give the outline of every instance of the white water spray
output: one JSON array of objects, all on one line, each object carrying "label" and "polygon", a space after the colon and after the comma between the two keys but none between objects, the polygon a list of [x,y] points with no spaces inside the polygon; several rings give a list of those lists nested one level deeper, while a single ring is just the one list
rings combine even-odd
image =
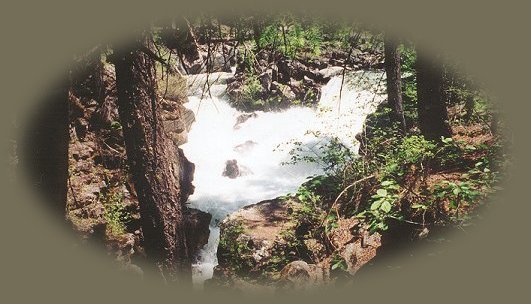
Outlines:
[{"label": "white water spray", "polygon": [[[194,178],[195,192],[189,199],[190,206],[208,212],[213,216],[208,244],[201,250],[194,266],[194,282],[201,283],[205,280],[212,277],[213,269],[217,263],[216,253],[219,240],[219,229],[216,224],[229,214],[245,206],[293,192],[310,176],[321,173],[322,169],[315,163],[282,164],[290,161],[289,151],[295,147],[294,142],[299,142],[309,151],[317,152],[315,147],[333,137],[338,138],[344,145],[357,152],[359,144],[355,139],[355,135],[361,132],[366,116],[374,111],[379,104],[386,99],[383,71],[360,71],[347,73],[344,82],[341,76],[334,76],[322,89],[322,95],[317,108],[294,107],[278,112],[256,112],[241,123],[245,114],[231,107],[225,98],[225,80],[233,75],[229,73],[214,73],[208,76],[210,87],[210,93],[204,91],[207,78],[205,74],[191,76],[188,80],[192,92],[188,102],[185,106],[194,112],[196,119],[188,135],[188,142],[182,146],[186,157],[196,165]],[[222,175],[228,160],[236,160],[243,175],[233,179]]]}]

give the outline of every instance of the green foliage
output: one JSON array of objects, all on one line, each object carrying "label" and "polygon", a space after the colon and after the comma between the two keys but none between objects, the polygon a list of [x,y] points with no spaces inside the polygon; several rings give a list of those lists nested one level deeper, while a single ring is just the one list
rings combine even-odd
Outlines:
[{"label": "green foliage", "polygon": [[241,94],[235,98],[234,97],[232,102],[235,107],[244,111],[268,111],[285,107],[291,104],[295,105],[301,102],[297,100],[289,101],[284,100],[279,96],[267,96],[262,85],[257,77],[253,74],[249,74],[241,87]]},{"label": "green foliage", "polygon": [[116,121],[113,121],[111,124],[111,129],[114,130],[122,130],[122,126],[120,122]]},{"label": "green foliage", "polygon": [[459,208],[464,205],[469,205],[473,202],[480,196],[480,192],[476,190],[476,183],[472,181],[462,181],[458,182],[448,181],[443,181],[436,185],[433,194],[435,200],[442,201],[448,201],[450,207],[456,211],[455,216],[456,219],[459,220]]},{"label": "green foliage", "polygon": [[218,255],[219,253],[224,260],[228,262],[232,270],[240,274],[247,274],[253,266],[252,251],[247,241],[241,237],[244,232],[244,228],[241,222],[237,220],[233,220],[223,225],[222,228],[223,232],[220,236]]},{"label": "green foliage", "polygon": [[333,271],[336,270],[341,270],[346,271],[348,267],[346,262],[343,257],[336,253],[333,257],[331,263],[331,269],[329,269]]},{"label": "green foliage", "polygon": [[417,109],[416,105],[417,101],[417,97],[416,64],[416,52],[413,46],[406,44],[402,44],[399,48],[401,56],[402,89],[404,113],[407,121],[414,122],[417,118]]},{"label": "green foliage", "polygon": [[347,25],[345,25],[334,28],[329,35],[329,40],[332,41],[332,42],[334,46],[345,50],[349,48],[351,44],[351,38],[353,30],[351,26]]},{"label": "green foliage", "polygon": [[452,166],[458,164],[462,160],[463,152],[466,150],[474,150],[476,147],[465,145],[463,142],[454,140],[453,138],[441,138],[441,142],[442,146],[437,153],[439,165],[442,167],[447,167]]},{"label": "green foliage", "polygon": [[315,190],[308,186],[308,184],[302,184],[299,188],[294,196],[301,203],[300,207],[294,210],[291,216],[299,236],[305,239],[311,238],[316,236],[322,232],[319,226],[323,219],[325,214],[321,206],[322,199],[320,195],[316,194]]},{"label": "green foliage", "polygon": [[245,102],[252,102],[256,100],[259,100],[261,97],[262,86],[259,80],[255,77],[250,77],[246,78],[244,83],[242,87],[241,88],[242,91],[241,96],[241,100]]},{"label": "green foliage", "polygon": [[[334,175],[344,170],[348,163],[355,158],[355,154],[350,150],[337,138],[332,138],[312,147],[305,146],[299,141],[294,141],[290,142],[294,147],[288,152],[290,156],[290,161],[282,164],[294,164],[299,162],[316,163],[320,165],[328,175]],[[313,133],[314,136],[319,137],[320,133]]]},{"label": "green foliage", "polygon": [[[309,150],[301,144],[296,144],[291,156],[291,162],[316,162],[326,169],[324,175],[312,178],[297,190],[298,198],[308,206],[302,214],[307,219],[311,214],[315,215],[316,208],[327,214],[322,221],[325,234],[337,227],[337,216],[334,210],[326,211],[336,199],[342,190],[359,180],[365,180],[343,194],[342,201],[343,206],[347,206],[356,200],[356,207],[342,207],[344,211],[366,220],[372,232],[388,230],[388,219],[400,220],[411,219],[410,210],[432,211],[441,204],[433,204],[444,200],[452,200],[452,206],[476,203],[480,196],[488,192],[498,178],[496,173],[491,172],[492,165],[488,162],[497,154],[494,147],[484,145],[476,146],[450,138],[443,138],[438,142],[427,140],[421,135],[413,133],[402,135],[394,125],[376,123],[371,122],[370,138],[363,150],[363,156],[356,156],[338,141],[332,141]],[[435,193],[426,190],[427,185],[423,184],[425,176],[444,168],[468,168],[470,158],[479,153],[487,155],[457,181],[450,181],[437,187]],[[419,187],[422,194],[417,194],[406,202],[410,208],[401,207],[402,193],[411,193],[410,186]],[[380,121],[387,119],[386,108],[373,115]],[[420,185],[407,185],[413,180],[420,180]],[[359,191],[370,194],[369,198],[358,195]],[[364,179],[373,174],[373,179]],[[371,180],[378,181],[375,185]]]},{"label": "green foliage", "polygon": [[401,70],[402,74],[408,77],[414,76],[416,74],[416,70],[415,68],[417,57],[416,52],[413,46],[407,44],[403,44],[399,46],[399,50],[401,58]]},{"label": "green foliage", "polygon": [[393,180],[385,180],[380,185],[375,194],[371,198],[372,202],[369,209],[362,212],[357,216],[359,216],[368,218],[370,232],[383,231],[387,230],[388,226],[386,222],[389,217],[396,218],[396,211],[399,200],[399,194],[400,186]]},{"label": "green foliage", "polygon": [[402,176],[405,174],[407,169],[414,165],[421,168],[428,166],[430,160],[433,158],[436,145],[432,142],[427,140],[422,136],[418,135],[411,135],[405,137],[395,149],[391,149],[390,153],[384,156],[387,165],[384,168],[384,172],[391,175]]},{"label": "green foliage", "polygon": [[104,217],[107,222],[107,228],[110,233],[117,236],[125,233],[126,226],[131,220],[131,215],[126,209],[126,207],[123,201],[123,195],[121,192],[111,191],[104,191],[100,193],[100,200],[103,204],[105,208]]},{"label": "green foliage", "polygon": [[259,40],[261,48],[269,48],[280,52],[290,58],[294,58],[303,53],[307,55],[319,55],[322,43],[322,31],[320,26],[315,24],[305,27],[298,21],[289,17],[285,17],[264,28]]},{"label": "green foliage", "polygon": [[414,164],[421,163],[434,155],[433,151],[436,146],[433,142],[426,140],[424,137],[416,135],[412,135],[404,138],[401,144],[398,149],[397,158],[402,162],[406,164]]}]

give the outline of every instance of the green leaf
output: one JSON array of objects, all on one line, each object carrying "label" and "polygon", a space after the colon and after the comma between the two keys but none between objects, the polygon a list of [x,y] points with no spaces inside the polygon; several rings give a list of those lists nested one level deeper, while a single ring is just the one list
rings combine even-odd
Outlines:
[{"label": "green leaf", "polygon": [[391,181],[385,180],[387,181],[384,181],[380,184],[385,187],[388,186],[389,186],[393,184],[395,182]]},{"label": "green leaf", "polygon": [[385,201],[381,204],[380,209],[381,210],[385,212],[385,213],[389,213],[391,210],[392,206],[390,202],[389,201]]},{"label": "green leaf", "polygon": [[371,204],[371,208],[370,209],[374,211],[375,210],[379,209],[382,203],[382,200],[378,200],[376,201]]},{"label": "green leaf", "polygon": [[387,196],[387,190],[385,189],[378,189],[377,191],[377,195],[381,197],[383,197]]}]

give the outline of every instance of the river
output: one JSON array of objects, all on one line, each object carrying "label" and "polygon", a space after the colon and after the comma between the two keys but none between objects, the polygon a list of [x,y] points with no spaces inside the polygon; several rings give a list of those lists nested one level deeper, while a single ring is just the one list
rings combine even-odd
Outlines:
[{"label": "river", "polygon": [[[193,277],[196,284],[201,285],[203,281],[212,277],[213,269],[217,264],[216,252],[219,240],[219,230],[218,223],[229,214],[245,206],[293,192],[310,176],[321,173],[322,169],[318,163],[284,164],[291,159],[290,151],[294,148],[300,147],[304,153],[319,153],[319,147],[333,137],[339,139],[344,145],[356,152],[359,145],[354,136],[363,131],[364,120],[386,99],[385,90],[385,76],[383,71],[347,71],[344,80],[341,74],[333,76],[322,88],[320,101],[315,108],[294,106],[282,111],[245,113],[239,111],[231,106],[225,93],[226,81],[232,74],[223,72],[188,76],[190,97],[185,106],[194,112],[196,119],[188,135],[188,142],[181,146],[186,156],[196,166],[194,178],[195,193],[189,198],[190,206],[211,213],[212,217],[208,244],[200,251],[193,266]],[[228,160],[236,160],[241,176],[231,178],[223,175]],[[207,78],[211,93],[205,92]]]}]

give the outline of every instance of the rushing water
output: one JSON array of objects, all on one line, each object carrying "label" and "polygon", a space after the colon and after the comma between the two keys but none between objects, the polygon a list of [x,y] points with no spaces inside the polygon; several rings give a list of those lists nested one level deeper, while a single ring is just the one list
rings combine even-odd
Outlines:
[{"label": "rushing water", "polygon": [[[357,152],[358,146],[355,135],[361,132],[366,116],[374,111],[379,104],[386,99],[384,92],[384,76],[382,71],[358,71],[347,73],[345,79],[340,76],[334,76],[322,89],[322,95],[317,108],[294,107],[278,112],[256,112],[243,122],[245,114],[230,106],[225,96],[226,80],[232,73],[215,73],[208,76],[203,74],[190,76],[188,80],[191,93],[186,107],[194,111],[196,119],[188,135],[188,142],[182,146],[185,156],[196,165],[194,178],[195,192],[189,200],[191,206],[210,213],[213,217],[210,229],[210,237],[208,243],[201,251],[194,266],[194,282],[200,283],[212,276],[213,269],[217,263],[216,253],[219,239],[218,222],[228,215],[244,206],[294,192],[308,177],[323,172],[317,163],[284,164],[291,158],[289,153],[298,141],[304,149],[305,153],[318,153],[317,147],[333,137],[337,138],[348,147]],[[242,176],[231,178],[222,175],[228,160],[236,160]],[[209,86],[204,85],[208,80]]]}]

